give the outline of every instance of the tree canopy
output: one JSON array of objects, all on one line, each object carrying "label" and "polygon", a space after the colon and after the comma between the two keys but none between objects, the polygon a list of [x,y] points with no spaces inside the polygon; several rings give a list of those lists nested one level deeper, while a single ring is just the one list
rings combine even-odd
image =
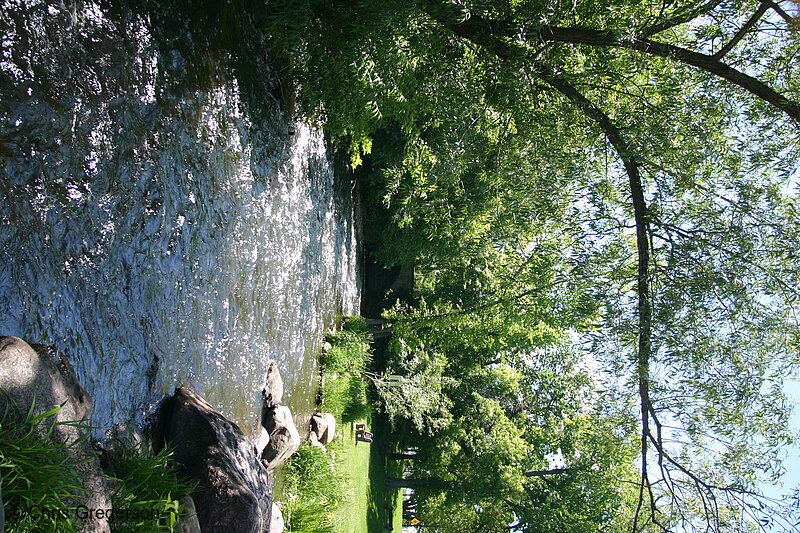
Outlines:
[{"label": "tree canopy", "polygon": [[[782,380],[798,370],[798,159],[800,114],[799,35],[792,2],[739,0],[681,1],[443,0],[270,2],[261,24],[283,62],[285,81],[298,89],[300,110],[323,120],[339,146],[349,151],[354,166],[370,167],[365,178],[393,218],[383,237],[382,261],[416,265],[418,302],[387,313],[395,328],[393,372],[434,383],[450,416],[422,416],[415,474],[438,481],[427,497],[433,530],[633,531],[793,529],[792,500],[770,502],[760,487],[779,478],[782,447],[795,442]],[[459,507],[464,525],[444,520]],[[564,469],[549,468],[554,455],[565,461]]]}]

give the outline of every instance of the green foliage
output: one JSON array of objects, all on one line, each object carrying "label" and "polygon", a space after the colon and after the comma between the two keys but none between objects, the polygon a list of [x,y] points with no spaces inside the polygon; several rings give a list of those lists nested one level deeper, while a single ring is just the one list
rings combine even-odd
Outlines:
[{"label": "green foliage", "polygon": [[[34,404],[26,414],[19,413],[13,405],[9,406],[0,419],[0,475],[3,485],[3,501],[5,505],[6,532],[51,531],[67,532],[78,530],[80,524],[75,521],[75,505],[86,491],[79,468],[81,464],[94,460],[97,454],[82,452],[89,434],[89,427],[73,422],[56,422],[55,417],[59,407],[34,417]],[[135,449],[119,451],[105,473],[112,488],[111,501],[116,517],[158,515],[154,519],[131,521],[113,519],[110,524],[113,532],[166,532],[173,531],[177,518],[182,511],[177,499],[193,490],[193,485],[180,479],[169,462],[170,452],[165,450],[153,457],[140,447]],[[77,428],[82,436],[70,444],[51,438],[59,426],[69,426]]]},{"label": "green foliage", "polygon": [[335,530],[336,514],[346,502],[345,481],[340,466],[337,462],[335,449],[341,444],[332,443],[325,449],[313,446],[306,442],[302,444],[295,454],[288,460],[284,467],[284,488],[285,500],[281,508],[284,516],[287,531],[302,533],[331,533]]},{"label": "green foliage", "polygon": [[[561,477],[523,480],[524,491],[508,498],[528,510],[549,507],[519,527],[535,532],[577,523],[575,531],[622,528],[641,530],[748,529],[765,516],[757,487],[778,478],[781,448],[796,441],[781,381],[799,369],[797,316],[800,233],[797,211],[799,65],[800,36],[779,6],[747,1],[646,3],[616,0],[610,2],[439,0],[346,3],[306,1],[291,20],[280,3],[272,13],[275,26],[293,29],[293,78],[299,84],[302,109],[325,120],[332,135],[363,168],[360,175],[385,221],[378,258],[388,264],[415,265],[415,303],[385,313],[394,330],[387,372],[373,376],[386,412],[410,419],[421,435],[415,468],[450,484],[457,463],[469,480],[481,469],[465,450],[480,449],[493,469],[492,483],[519,490],[519,478],[497,478],[513,461],[517,435],[527,451],[522,464],[536,471],[547,467],[546,457],[560,452],[572,473]],[[438,488],[427,500],[443,517],[467,502],[487,515],[464,517],[463,531],[502,523],[511,511],[485,495],[493,490],[488,482],[482,495]],[[636,432],[642,435],[644,471],[622,467],[633,460],[629,447]],[[645,480],[646,490],[624,493],[595,467],[612,471],[627,486]],[[476,412],[462,407],[466,397],[482,408]],[[597,501],[582,514],[576,501]],[[645,205],[634,206],[631,198],[640,193]],[[604,434],[587,431],[587,419]],[[641,184],[630,178],[635,164]]]},{"label": "green foliage", "polygon": [[121,520],[114,523],[114,531],[121,532],[150,531],[156,532],[173,530],[177,517],[184,511],[178,500],[183,496],[192,492],[196,485],[181,478],[170,461],[171,450],[165,449],[155,455],[151,454],[142,444],[132,449],[125,449],[115,456],[106,472],[113,480],[112,504],[115,509],[125,509],[134,513],[144,511],[155,511],[159,518],[144,520]]},{"label": "green foliage", "polygon": [[338,418],[350,421],[363,416],[369,410],[365,380],[363,376],[372,358],[369,334],[365,319],[359,317],[347,317],[346,328],[326,334],[326,347],[320,356],[321,374],[321,398],[320,409],[333,414]]},{"label": "green foliage", "polygon": [[383,412],[388,415],[390,423],[395,423],[398,418],[404,418],[410,421],[418,432],[430,434],[446,426],[451,419],[450,410],[453,406],[452,401],[445,393],[444,389],[451,380],[441,374],[441,369],[427,368],[398,378],[388,374],[368,374],[375,388],[380,399]]},{"label": "green foliage", "polygon": [[323,373],[336,374],[347,374],[356,375],[365,371],[371,359],[370,339],[365,320],[360,317],[348,317],[346,328],[328,333],[325,338],[329,346],[324,349],[320,359]]},{"label": "green foliage", "polygon": [[70,509],[70,503],[85,492],[77,471],[79,464],[92,460],[94,457],[83,457],[80,451],[81,441],[62,443],[49,438],[60,423],[54,420],[59,407],[37,416],[33,415],[34,406],[25,414],[20,413],[10,405],[0,418],[0,470],[6,519],[5,528],[10,533],[34,531],[76,531],[76,525],[70,518],[74,516]]},{"label": "green foliage", "polygon": [[359,375],[323,375],[322,379],[321,394],[322,400],[319,407],[321,411],[328,412],[345,421],[352,421],[362,417],[370,411],[369,403],[367,397],[366,382]]}]

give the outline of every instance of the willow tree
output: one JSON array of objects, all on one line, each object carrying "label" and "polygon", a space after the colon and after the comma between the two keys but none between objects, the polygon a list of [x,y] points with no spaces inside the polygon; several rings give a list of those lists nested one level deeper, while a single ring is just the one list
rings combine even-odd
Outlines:
[{"label": "willow tree", "polygon": [[[386,200],[396,220],[392,258],[417,261],[424,288],[447,312],[409,313],[420,321],[460,317],[463,335],[476,335],[496,316],[504,317],[496,332],[506,334],[516,319],[530,328],[561,328],[563,336],[578,334],[601,368],[596,379],[603,398],[624,407],[635,399],[639,449],[636,499],[629,515],[630,530],[767,528],[784,515],[760,512],[768,502],[759,488],[778,479],[781,447],[794,441],[781,381],[798,368],[797,282],[799,241],[796,181],[800,90],[795,6],[788,2],[735,0],[634,2],[429,0],[381,2],[309,2],[292,5],[304,31],[296,31],[278,5],[268,21],[276,41],[296,53],[292,76],[298,83],[306,110],[324,115],[336,136],[352,150],[354,163],[367,153],[375,133],[392,127],[402,131],[403,154],[384,168]],[[530,296],[556,294],[552,307],[535,302],[536,314],[529,314]],[[542,256],[530,253],[541,243],[555,243]]]}]

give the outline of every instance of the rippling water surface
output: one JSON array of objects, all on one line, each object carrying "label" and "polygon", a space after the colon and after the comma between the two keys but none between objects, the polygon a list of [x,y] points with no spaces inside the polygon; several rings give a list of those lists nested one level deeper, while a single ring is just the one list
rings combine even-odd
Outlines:
[{"label": "rippling water surface", "polygon": [[0,0],[1,53],[0,58],[0,333],[55,345],[67,354],[94,402],[94,423],[101,432],[120,422],[138,421],[176,384],[191,387],[249,430],[256,425],[259,393],[266,361],[276,358],[283,368],[290,404],[297,410],[310,409],[314,361],[325,328],[337,313],[354,313],[358,302],[355,244],[348,185],[336,183],[320,131],[284,117],[274,95],[280,92],[266,61],[253,56],[244,64],[231,49],[214,45],[215,33],[192,22],[155,21],[147,11],[103,10],[98,3],[25,2]]}]

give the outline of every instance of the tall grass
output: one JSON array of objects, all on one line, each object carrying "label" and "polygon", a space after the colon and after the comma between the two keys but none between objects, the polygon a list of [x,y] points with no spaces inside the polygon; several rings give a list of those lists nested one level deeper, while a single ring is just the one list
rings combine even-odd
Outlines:
[{"label": "tall grass", "polygon": [[323,352],[320,360],[323,373],[336,373],[359,374],[365,371],[368,364],[371,359],[370,337],[365,319],[361,317],[349,317],[346,322],[345,328],[327,334],[325,339],[331,346]]},{"label": "tall grass", "polygon": [[369,409],[366,392],[366,382],[362,377],[371,361],[372,355],[370,344],[371,339],[365,320],[361,317],[352,317],[347,319],[346,328],[326,335],[327,348],[320,357],[322,380],[320,409],[333,414],[338,418],[346,421],[365,416]]},{"label": "tall grass", "polygon": [[74,532],[76,528],[67,502],[73,501],[86,491],[81,485],[77,469],[80,464],[92,460],[92,456],[85,456],[79,451],[83,442],[64,443],[49,438],[60,423],[56,422],[55,415],[61,408],[55,408],[37,416],[33,415],[34,405],[25,413],[20,413],[14,405],[7,401],[7,408],[0,416],[0,471],[5,509],[5,528],[8,533],[39,531]]},{"label": "tall grass", "polygon": [[284,516],[287,531],[298,533],[334,533],[337,514],[346,503],[347,499],[345,492],[346,481],[341,468],[336,459],[335,449],[338,445],[332,442],[327,449],[319,448],[304,442],[284,466],[285,479],[284,486],[285,500],[281,508]]},{"label": "tall grass", "polygon": [[[115,487],[112,493],[112,504],[114,509],[127,511],[129,518],[123,512],[114,524],[114,531],[119,533],[152,532],[172,532],[178,516],[183,510],[179,502],[180,497],[194,490],[197,485],[181,478],[170,463],[171,451],[167,447],[155,455],[151,455],[143,444],[134,448],[122,450],[108,465],[107,472],[114,482]],[[149,518],[147,511],[156,516]]]},{"label": "tall grass", "polygon": [[[6,533],[51,532],[70,533],[79,529],[81,521],[74,507],[86,493],[79,470],[80,464],[96,460],[97,454],[85,446],[91,428],[75,422],[57,422],[55,416],[61,408],[56,408],[34,417],[34,405],[25,413],[21,413],[6,396],[6,409],[0,415],[0,478],[2,482],[2,495],[5,506],[5,529]],[[169,463],[169,450],[152,457],[142,446],[132,450],[124,450],[105,468],[109,483],[112,488],[111,497],[114,518],[109,517],[111,531],[115,533],[144,532],[160,533],[173,531],[180,509],[177,499],[193,490],[193,485],[180,479]],[[58,426],[76,426],[82,436],[72,443],[65,443],[51,437]]]}]

